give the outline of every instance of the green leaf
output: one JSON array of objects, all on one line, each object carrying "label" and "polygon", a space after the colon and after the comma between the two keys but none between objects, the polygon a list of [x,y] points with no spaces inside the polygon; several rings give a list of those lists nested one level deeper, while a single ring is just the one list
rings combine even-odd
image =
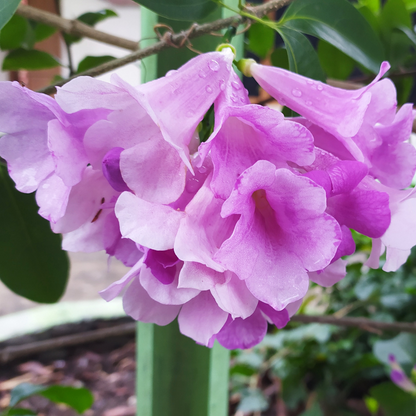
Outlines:
[{"label": "green leaf", "polygon": [[398,27],[403,26],[410,28],[412,27],[411,20],[411,16],[407,9],[403,0],[388,0],[384,6],[379,16],[379,20],[381,29],[383,34],[387,37],[389,36],[393,29]]},{"label": "green leaf", "polygon": [[378,401],[372,397],[368,396],[366,396],[364,397],[364,401],[365,403],[367,408],[372,415],[376,415],[378,413],[379,405]]},{"label": "green leaf", "polygon": [[414,365],[416,362],[416,335],[406,333],[402,333],[397,336],[389,340],[379,340],[374,344],[373,351],[378,360],[387,365],[389,364],[388,356],[390,354],[394,354],[398,362],[402,364],[409,364]]},{"label": "green leaf", "polygon": [[323,416],[323,413],[319,405],[319,403],[315,402],[314,402],[312,406],[307,410],[299,415],[300,416]]},{"label": "green leaf", "polygon": [[380,65],[384,58],[383,46],[370,25],[355,7],[351,3],[346,0],[296,0],[289,7],[282,18],[279,24],[317,37],[326,41],[342,51],[373,72],[377,73]]},{"label": "green leaf", "polygon": [[0,29],[2,29],[7,22],[8,22],[15,12],[20,2],[20,0],[0,0]]},{"label": "green leaf", "polygon": [[264,395],[260,389],[247,389],[242,392],[242,399],[239,404],[237,410],[244,413],[259,412],[268,409],[268,402]]},{"label": "green leaf", "polygon": [[375,14],[376,14],[379,12],[381,4],[380,5],[380,0],[358,0],[358,2],[359,6],[363,6],[368,8],[369,9]]},{"label": "green leaf", "polygon": [[375,33],[376,33],[378,36],[380,32],[380,28],[378,15],[374,14],[372,10],[369,8],[365,6],[361,6],[356,9],[360,12],[370,25]]},{"label": "green leaf", "polygon": [[77,69],[77,73],[80,73],[95,67],[99,65],[110,61],[116,59],[115,57],[105,55],[107,56],[88,56],[83,59],[79,64]]},{"label": "green leaf", "polygon": [[36,302],[47,303],[56,302],[63,294],[66,286],[69,270],[69,262],[67,253],[61,250],[61,237],[51,231],[49,223],[37,214],[38,208],[33,194],[24,194],[17,191],[4,166],[1,166],[0,171],[0,227],[1,231],[0,248],[0,278],[7,287],[18,294]]},{"label": "green leaf", "polygon": [[[97,12],[88,12],[78,16],[76,20],[78,20],[90,26],[93,26],[102,21],[108,18],[113,17],[118,17],[117,13],[109,9],[105,9]],[[64,33],[63,35],[65,42],[69,45],[81,41],[82,37],[70,35]]]},{"label": "green leaf", "polygon": [[118,17],[117,13],[112,10],[108,9],[104,9],[97,12],[88,12],[81,15],[76,19],[88,25],[93,26],[102,21],[108,19],[106,18],[114,17]]},{"label": "green leaf", "polygon": [[254,23],[250,28],[248,34],[248,38],[249,42],[247,48],[261,58],[265,58],[269,51],[273,48],[274,44],[275,33],[273,29],[270,27],[260,23]]},{"label": "green leaf", "polygon": [[46,387],[44,386],[36,385],[28,383],[22,383],[12,389],[11,394],[9,406],[13,407],[21,401],[29,397],[39,393],[43,391]]},{"label": "green leaf", "polygon": [[161,16],[171,19],[177,20],[192,21],[201,19],[205,17],[216,10],[218,6],[214,1],[210,0],[133,0],[136,2],[156,13]]},{"label": "green leaf", "polygon": [[4,71],[19,70],[23,69],[28,70],[37,70],[53,68],[61,65],[53,56],[45,52],[36,50],[28,50],[20,48],[10,52],[4,59],[2,68]]},{"label": "green leaf", "polygon": [[404,0],[405,5],[407,9],[410,13],[416,12],[416,0]]},{"label": "green leaf", "polygon": [[40,23],[36,23],[34,27],[35,42],[39,42],[48,38],[53,35],[56,31],[56,28]]},{"label": "green leaf", "polygon": [[319,60],[323,69],[327,73],[328,77],[336,79],[343,80],[347,79],[353,70],[355,66],[354,60],[345,54],[341,51],[330,44],[324,41],[320,40],[317,49]]},{"label": "green leaf", "polygon": [[410,28],[403,25],[399,25],[395,28],[405,34],[412,43],[416,46],[416,35],[413,29]]},{"label": "green leaf", "polygon": [[92,394],[88,389],[84,388],[77,388],[69,386],[56,385],[49,387],[39,393],[39,394],[55,403],[62,403],[67,405],[71,407],[79,413],[82,413],[91,407],[94,401],[94,398]]},{"label": "green leaf", "polygon": [[370,389],[371,396],[375,398],[382,408],[385,416],[413,416],[414,414],[415,400],[412,395],[402,390],[391,382],[386,382],[375,386]]},{"label": "green leaf", "polygon": [[320,65],[317,53],[307,38],[302,34],[295,30],[290,29],[286,27],[278,27],[277,29],[285,44],[289,63],[289,67],[291,71],[310,78],[318,80],[325,81],[325,75]]},{"label": "green leaf", "polygon": [[287,51],[285,48],[279,48],[274,50],[270,57],[272,65],[278,67],[288,70],[289,70],[289,63]]},{"label": "green leaf", "polygon": [[32,411],[34,410],[23,408],[14,408],[16,409],[11,409],[7,412],[7,416],[17,415],[22,416],[30,416],[37,415],[37,412]]},{"label": "green leaf", "polygon": [[16,49],[20,47],[25,40],[27,29],[28,31],[28,21],[24,18],[18,15],[14,15],[9,21],[3,28],[0,32],[0,49],[5,50]]}]

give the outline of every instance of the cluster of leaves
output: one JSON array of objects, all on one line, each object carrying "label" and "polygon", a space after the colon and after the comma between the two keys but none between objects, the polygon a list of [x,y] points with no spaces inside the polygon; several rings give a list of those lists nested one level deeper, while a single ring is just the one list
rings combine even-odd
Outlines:
[{"label": "cluster of leaves", "polygon": [[[50,26],[27,19],[17,14],[14,14],[1,29],[0,34],[0,49],[8,52],[3,61],[2,69],[6,71],[29,70],[39,70],[52,68],[61,66],[60,61],[49,53],[36,49],[36,44],[48,38],[56,33],[56,29]],[[87,56],[79,63],[77,69],[73,68],[70,48],[73,44],[82,41],[81,37],[64,34],[62,35],[68,51],[68,55],[70,75],[80,73],[101,64],[116,58],[112,56]],[[97,12],[89,12],[78,16],[77,20],[90,26],[94,26],[98,23],[110,17],[117,16],[115,12],[109,9],[105,9]]]},{"label": "cluster of leaves", "polygon": [[[415,400],[413,396],[401,390],[388,380],[388,355],[393,353],[407,371],[416,363],[416,335],[404,334],[397,335],[367,332],[360,328],[345,329],[329,325],[311,324],[301,326],[292,322],[288,328],[268,334],[260,345],[247,352],[236,350],[231,371],[233,392],[238,392],[242,398],[238,408],[245,411],[262,411],[270,405],[260,386],[260,380],[279,380],[281,388],[281,397],[288,409],[304,409],[307,402],[308,408],[301,416],[342,415],[355,415],[348,405],[352,399],[360,400],[375,415],[380,406],[386,416],[413,416],[415,407]],[[412,307],[416,300],[416,250],[414,250],[407,263],[394,274],[367,268],[360,262],[349,265],[347,276],[333,288],[325,289],[315,286],[302,306],[301,313],[360,316],[387,322],[401,321],[412,322],[416,321],[416,311]],[[368,254],[371,244],[370,240],[362,237],[358,240],[359,256]]]},{"label": "cluster of leaves", "polygon": [[46,386],[36,385],[28,383],[23,383],[12,389],[9,406],[0,416],[10,416],[15,415],[28,416],[37,415],[34,411],[24,408],[16,407],[20,402],[34,395],[39,395],[44,397],[55,403],[64,404],[70,407],[80,414],[91,408],[94,401],[92,393],[87,388],[77,388],[69,386],[60,385]]}]

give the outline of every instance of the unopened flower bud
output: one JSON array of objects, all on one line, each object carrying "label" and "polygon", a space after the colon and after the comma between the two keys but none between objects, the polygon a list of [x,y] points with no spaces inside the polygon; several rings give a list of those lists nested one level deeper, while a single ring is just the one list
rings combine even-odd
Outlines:
[{"label": "unopened flower bud", "polygon": [[249,58],[250,59],[242,59],[237,62],[237,67],[244,75],[248,77],[252,77],[251,71],[250,69],[252,64],[257,62],[253,59]]}]

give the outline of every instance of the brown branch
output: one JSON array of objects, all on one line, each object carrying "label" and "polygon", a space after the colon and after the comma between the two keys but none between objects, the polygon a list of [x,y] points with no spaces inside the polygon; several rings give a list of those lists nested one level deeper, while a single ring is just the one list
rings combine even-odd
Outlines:
[{"label": "brown branch", "polygon": [[101,340],[107,338],[134,334],[136,329],[136,323],[132,322],[111,327],[83,332],[34,342],[22,345],[5,347],[4,349],[0,350],[0,363],[4,363],[19,357],[32,355],[58,348],[84,344]]},{"label": "brown branch", "polygon": [[139,49],[139,43],[103,32],[97,30],[88,25],[76,20],[71,20],[63,18],[55,14],[44,11],[24,4],[20,4],[16,12],[19,15],[31,20],[54,27],[65,33],[75,36],[90,38],[101,42],[134,51]]},{"label": "brown branch", "polygon": [[[74,76],[47,87],[38,91],[47,94],[53,94],[55,91],[55,86],[61,86],[78,76],[90,76],[94,77],[105,73],[128,64],[158,53],[163,50],[172,47],[172,43],[178,47],[184,44],[187,39],[192,39],[224,29],[230,26],[243,24],[248,18],[238,15],[227,18],[221,19],[208,23],[200,25],[193,25],[192,32],[182,32],[177,34],[173,34],[168,41],[162,40],[150,46],[120,58],[116,59]],[[281,8],[288,4],[294,0],[272,0],[264,4],[249,9],[250,13],[258,17],[264,16],[270,12]]]},{"label": "brown branch", "polygon": [[305,323],[316,323],[337,325],[338,326],[355,327],[372,332],[377,331],[384,331],[403,332],[416,333],[416,323],[388,322],[375,321],[367,318],[347,317],[339,318],[332,316],[323,316],[301,315],[296,315],[291,318],[291,321]]},{"label": "brown branch", "polygon": [[[132,322],[107,328],[94,330],[53,338],[46,340],[33,342],[28,344],[6,347],[0,350],[0,363],[4,363],[19,357],[32,355],[58,348],[61,348],[95,342],[107,338],[134,334],[136,330],[136,323]],[[374,333],[379,334],[383,331],[402,332],[416,333],[416,323],[404,323],[398,322],[392,323],[376,321],[365,318],[358,318],[348,317],[338,318],[331,316],[294,315],[291,319],[292,322],[330,324],[338,326],[354,327]]]}]

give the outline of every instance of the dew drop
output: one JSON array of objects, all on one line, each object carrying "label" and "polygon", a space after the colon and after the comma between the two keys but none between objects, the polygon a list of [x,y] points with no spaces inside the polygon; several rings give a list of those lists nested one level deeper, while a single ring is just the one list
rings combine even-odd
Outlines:
[{"label": "dew drop", "polygon": [[191,177],[187,182],[186,186],[186,190],[190,193],[195,193],[198,189],[200,184],[198,179],[194,177]]},{"label": "dew drop", "polygon": [[309,106],[313,105],[312,104],[312,101],[308,101],[310,100],[306,101],[306,105]]},{"label": "dew drop", "polygon": [[320,84],[318,84],[317,87],[318,90],[321,91],[323,90],[323,86]]},{"label": "dew drop", "polygon": [[232,83],[231,83],[233,88],[236,90],[240,90],[241,88],[240,84],[238,82],[234,81],[232,81]]},{"label": "dew drop", "polygon": [[206,86],[205,90],[206,90],[207,93],[212,93],[213,91],[213,90],[210,86]]},{"label": "dew drop", "polygon": [[202,174],[206,173],[207,169],[205,166],[200,166],[202,167],[198,168],[199,172]]},{"label": "dew drop", "polygon": [[308,86],[309,85],[314,85],[314,81],[313,81],[309,79],[307,81]]},{"label": "dew drop", "polygon": [[198,75],[199,77],[204,79],[205,77],[206,79],[207,74],[201,69],[200,71],[199,69]]},{"label": "dew drop", "polygon": [[292,95],[294,95],[296,97],[300,97],[302,96],[302,92],[301,91],[297,89],[293,89],[292,91]]},{"label": "dew drop", "polygon": [[235,103],[239,102],[238,101],[238,99],[234,94],[232,95],[231,96],[231,100]]},{"label": "dew drop", "polygon": [[166,77],[170,77],[171,76],[178,71],[174,70],[171,70],[166,73]]},{"label": "dew drop", "polygon": [[212,61],[209,61],[208,65],[211,70],[215,72],[217,72],[219,70],[220,66],[218,62],[214,60],[210,60]]},{"label": "dew drop", "polygon": [[220,81],[219,79],[219,86],[221,91],[224,91],[225,89],[225,81],[221,79]]}]

